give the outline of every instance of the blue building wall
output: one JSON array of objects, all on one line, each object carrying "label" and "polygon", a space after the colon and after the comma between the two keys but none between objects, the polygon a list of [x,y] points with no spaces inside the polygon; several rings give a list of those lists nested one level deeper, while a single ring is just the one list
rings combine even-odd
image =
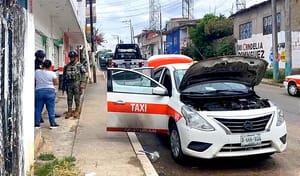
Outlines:
[{"label": "blue building wall", "polygon": [[168,34],[167,33],[166,40],[166,50],[167,54],[180,54],[180,31],[181,30],[177,29],[172,32]]}]

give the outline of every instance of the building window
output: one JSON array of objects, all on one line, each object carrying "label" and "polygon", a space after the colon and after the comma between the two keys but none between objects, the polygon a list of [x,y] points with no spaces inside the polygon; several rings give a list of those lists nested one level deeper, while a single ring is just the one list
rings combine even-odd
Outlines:
[{"label": "building window", "polygon": [[[268,16],[263,18],[263,35],[271,34],[272,32],[272,15]],[[281,17],[280,13],[277,13],[277,29],[278,33],[280,31]]]},{"label": "building window", "polygon": [[252,34],[252,22],[248,22],[248,23],[241,24],[239,28],[239,34],[240,32],[239,37],[240,40],[243,39],[251,38]]},{"label": "building window", "polygon": [[[27,0],[17,0],[17,3],[26,9],[27,9]],[[1,2],[2,2],[2,1],[1,0]]]}]

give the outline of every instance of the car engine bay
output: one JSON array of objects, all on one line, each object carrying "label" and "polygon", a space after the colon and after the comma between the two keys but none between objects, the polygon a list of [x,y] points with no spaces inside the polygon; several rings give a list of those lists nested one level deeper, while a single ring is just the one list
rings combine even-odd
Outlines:
[{"label": "car engine bay", "polygon": [[263,99],[255,95],[244,97],[226,97],[228,98],[222,97],[218,98],[214,97],[215,98],[208,97],[203,98],[205,97],[198,98],[200,97],[194,97],[185,95],[181,95],[181,100],[186,104],[193,106],[194,109],[198,111],[226,111],[241,110],[258,109],[270,107],[270,104],[268,99]]}]

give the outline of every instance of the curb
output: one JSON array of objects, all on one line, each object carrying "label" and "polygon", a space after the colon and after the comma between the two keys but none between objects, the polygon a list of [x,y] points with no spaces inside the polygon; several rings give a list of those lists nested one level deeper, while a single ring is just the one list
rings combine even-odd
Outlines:
[{"label": "curb", "polygon": [[281,83],[277,83],[272,80],[262,80],[261,83],[264,84],[275,86],[282,88],[284,88],[284,85]]},{"label": "curb", "polygon": [[145,153],[143,153],[138,151],[142,151],[143,149],[135,133],[133,132],[127,132],[127,134],[129,138],[131,144],[137,157],[141,164],[143,169],[146,176],[158,176],[158,174],[153,166],[151,162]]}]

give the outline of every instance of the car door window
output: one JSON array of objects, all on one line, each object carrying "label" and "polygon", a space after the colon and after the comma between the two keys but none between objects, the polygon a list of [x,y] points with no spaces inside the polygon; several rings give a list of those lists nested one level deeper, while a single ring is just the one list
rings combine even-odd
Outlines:
[{"label": "car door window", "polygon": [[172,87],[171,76],[169,70],[166,70],[164,74],[163,73],[162,83],[168,91],[168,94],[171,98],[172,92]]},{"label": "car door window", "polygon": [[153,78],[157,81],[159,81],[160,78],[163,70],[163,68],[161,68],[157,69],[154,73],[154,74]]},{"label": "car door window", "polygon": [[152,94],[152,92],[153,88],[159,86],[159,85],[149,78],[142,74],[138,72],[129,70],[112,70],[112,91],[115,92],[128,93],[147,94]]}]

